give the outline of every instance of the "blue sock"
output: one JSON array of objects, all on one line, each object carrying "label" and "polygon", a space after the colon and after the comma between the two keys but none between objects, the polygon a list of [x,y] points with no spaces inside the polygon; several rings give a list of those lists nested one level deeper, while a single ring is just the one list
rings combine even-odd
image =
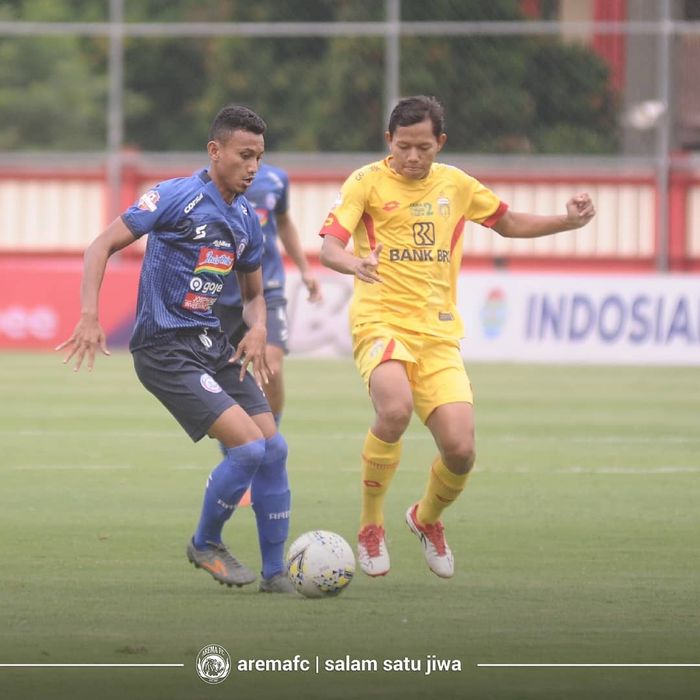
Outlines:
[{"label": "blue sock", "polygon": [[195,547],[204,548],[207,542],[221,543],[221,534],[224,524],[231,516],[240,499],[250,484],[265,454],[265,441],[261,439],[236,447],[227,449],[225,459],[213,470],[208,479],[201,515],[193,540]]},{"label": "blue sock", "polygon": [[286,468],[287,444],[281,434],[277,433],[265,441],[265,455],[252,481],[251,490],[252,501],[257,523],[259,541],[262,558],[262,576],[267,579],[285,570],[284,555],[284,547],[288,536],[291,499]]}]

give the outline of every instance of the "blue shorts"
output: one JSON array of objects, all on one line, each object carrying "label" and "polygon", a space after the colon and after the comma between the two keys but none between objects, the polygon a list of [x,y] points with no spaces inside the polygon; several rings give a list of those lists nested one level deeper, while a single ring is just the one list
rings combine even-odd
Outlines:
[{"label": "blue shorts", "polygon": [[233,349],[226,336],[219,330],[204,332],[198,329],[168,336],[160,344],[139,349],[133,352],[133,360],[137,375],[144,386],[163,404],[195,442],[207,434],[211,426],[224,411],[235,405],[240,405],[247,414],[251,416],[271,411],[262,390],[258,386],[250,373],[246,372],[243,382],[239,379],[241,364],[228,362],[233,353]]},{"label": "blue shorts", "polygon": [[[287,354],[289,353],[288,342],[288,336],[287,301],[282,298],[271,300],[266,299],[267,319],[267,344],[279,347]],[[220,320],[222,330],[230,340],[234,347],[238,345],[248,329],[243,319],[241,306],[228,306],[216,304],[213,309],[215,314]]]}]

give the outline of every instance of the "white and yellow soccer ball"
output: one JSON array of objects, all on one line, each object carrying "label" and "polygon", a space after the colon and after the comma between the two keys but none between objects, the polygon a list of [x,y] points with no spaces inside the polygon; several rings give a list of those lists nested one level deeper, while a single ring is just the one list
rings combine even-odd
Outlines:
[{"label": "white and yellow soccer ball", "polygon": [[287,570],[290,581],[301,594],[309,598],[335,597],[351,583],[355,570],[355,558],[351,547],[343,537],[330,531],[315,530],[304,533],[289,546],[287,558]]}]

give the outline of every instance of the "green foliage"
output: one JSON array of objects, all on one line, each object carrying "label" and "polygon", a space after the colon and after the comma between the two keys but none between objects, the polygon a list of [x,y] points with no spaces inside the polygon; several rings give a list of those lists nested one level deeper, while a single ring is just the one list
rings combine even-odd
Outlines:
[{"label": "green foliage", "polygon": [[[236,37],[196,38],[136,37],[125,40],[125,145],[148,151],[203,150],[210,121],[221,106],[232,101],[249,105],[268,121],[267,148],[271,151],[381,151],[386,120],[384,98],[385,46],[381,36],[351,36],[259,39]],[[611,153],[617,149],[616,103],[608,85],[607,67],[589,48],[549,38],[404,36],[401,40],[400,93],[430,93],[445,102],[450,152]],[[0,45],[0,150],[102,150],[106,143],[107,38],[43,37],[3,38]],[[383,21],[383,2],[341,0],[242,1],[186,0],[125,0],[126,22],[210,22]],[[403,21],[483,21],[523,19],[517,0],[432,0],[401,0]],[[107,21],[108,3],[83,0],[11,0],[0,6],[0,20]]]}]

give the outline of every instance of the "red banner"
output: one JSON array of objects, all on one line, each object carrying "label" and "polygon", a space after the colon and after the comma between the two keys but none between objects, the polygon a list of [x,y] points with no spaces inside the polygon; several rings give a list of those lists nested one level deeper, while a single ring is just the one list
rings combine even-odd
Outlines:
[{"label": "red banner", "polygon": [[[82,271],[82,259],[24,255],[20,256],[0,256],[0,349],[51,349],[71,335],[80,313],[80,287]],[[113,258],[108,265],[101,292],[100,321],[108,337],[109,346],[126,346],[131,333],[135,311],[140,261]]]}]

